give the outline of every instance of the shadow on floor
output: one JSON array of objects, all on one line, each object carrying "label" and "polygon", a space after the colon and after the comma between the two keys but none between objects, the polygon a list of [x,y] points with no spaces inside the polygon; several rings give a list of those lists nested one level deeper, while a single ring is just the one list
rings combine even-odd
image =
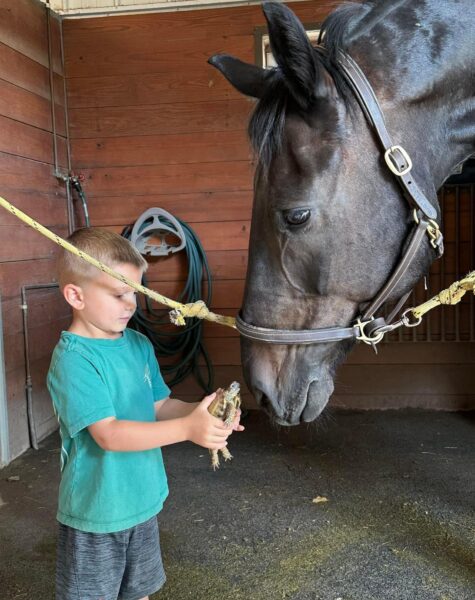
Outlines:
[{"label": "shadow on floor", "polygon": [[[210,470],[208,452],[188,443],[164,449],[171,494],[160,517],[163,556],[168,578],[167,585],[151,600],[473,600],[475,592],[475,414],[405,412],[335,413],[316,425],[279,430],[272,428],[263,414],[252,411],[245,423],[246,431],[229,439],[235,459],[216,472]],[[38,452],[30,451],[0,472],[0,580],[1,600],[53,600],[56,523],[54,519],[59,472],[58,436],[54,434],[47,439]],[[313,501],[320,496],[327,501]]]}]

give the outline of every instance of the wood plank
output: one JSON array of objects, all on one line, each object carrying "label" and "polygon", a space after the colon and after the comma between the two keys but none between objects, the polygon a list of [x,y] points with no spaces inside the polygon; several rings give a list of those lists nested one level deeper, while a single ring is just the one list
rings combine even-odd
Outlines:
[{"label": "wood plank", "polygon": [[11,118],[21,122],[26,123],[47,131],[51,131],[51,110],[49,100],[0,79],[0,114]]},{"label": "wood plank", "polygon": [[249,191],[252,187],[252,167],[248,161],[234,161],[236,162],[210,163],[196,164],[189,173],[180,165],[163,165],[136,167],[124,167],[97,169],[82,169],[85,179],[83,187],[88,197],[101,196],[117,196],[144,195],[153,190],[163,194],[204,193],[214,192]]},{"label": "wood plank", "polygon": [[475,387],[475,370],[469,368],[465,365],[454,364],[446,365],[441,364],[431,365],[406,364],[402,369],[389,368],[385,365],[356,365],[346,364],[339,370],[336,384],[335,393],[341,396],[349,394],[374,394],[379,395],[396,393],[402,395],[451,395],[455,393],[471,393]]},{"label": "wood plank", "polygon": [[[0,114],[6,117],[37,127],[46,131],[52,131],[51,108],[51,103],[46,99],[33,93],[0,79]],[[56,106],[56,128],[58,135],[66,136],[64,111],[63,107]]]},{"label": "wood plank", "polygon": [[243,126],[241,131],[217,132],[206,132],[199,134],[188,133],[161,135],[146,135],[108,138],[74,139],[71,146],[72,154],[72,159],[75,169],[104,167],[182,164],[230,161],[247,161],[252,159],[252,152]]},{"label": "wood plank", "polygon": [[[213,286],[213,296],[211,304],[211,308],[217,312],[221,312],[221,309],[228,308],[233,309],[236,313],[242,302],[244,283],[242,280],[228,280],[226,281],[216,281]],[[155,288],[153,284],[150,287],[157,290],[160,294],[172,299],[177,298],[182,289],[181,282],[160,282],[160,286]],[[152,302],[152,307],[164,309],[163,306]],[[205,283],[203,297],[206,298],[207,288]]]},{"label": "wood plank", "polygon": [[[118,39],[127,41],[130,55],[147,49],[154,50],[179,40],[184,44],[209,39],[214,41],[211,54],[230,48],[225,42],[229,36],[245,35],[252,36],[255,27],[265,25],[265,18],[259,6],[244,6],[233,8],[190,11],[141,15],[129,15],[121,17],[90,18],[64,21],[64,29],[66,64],[66,74],[73,72],[75,76],[88,76],[115,71],[114,74],[120,74],[120,65],[107,62],[97,64],[94,58],[101,54],[103,48],[117,47]],[[318,22],[339,3],[335,0],[330,1],[294,3],[292,8],[305,22]],[[140,69],[139,60],[136,64]]]},{"label": "wood plank", "polygon": [[47,100],[50,100],[50,91],[49,74],[48,69],[43,66],[34,60],[15,50],[1,42],[1,35],[0,38],[0,79],[29,91]]},{"label": "wood plank", "polygon": [[[237,380],[241,383],[241,389],[243,394],[248,394],[249,392],[245,383],[241,368],[233,366],[218,366],[214,369],[215,381],[214,379],[215,388],[220,387],[227,387],[232,381]],[[204,392],[193,377],[189,377],[172,388],[172,393],[173,397],[180,398],[183,396],[194,396],[196,400],[204,396]]]},{"label": "wood plank", "polygon": [[[384,361],[369,360],[367,353],[359,352],[360,346],[349,356],[349,360],[342,366],[341,371],[350,366],[355,374],[359,373],[360,367],[362,375],[368,373],[368,365],[375,366],[382,373],[396,371],[396,377],[406,377],[406,369],[416,368],[423,372],[428,369],[437,369],[436,364],[442,369],[449,369],[448,365],[467,371],[469,370],[468,365],[475,364],[475,353],[470,343],[459,343],[445,344],[431,343],[429,349],[425,349],[423,345],[418,345],[411,343],[401,344],[402,348],[397,345],[387,345],[387,348],[381,349],[381,353],[386,355]],[[205,335],[205,344],[214,365],[241,365],[240,342],[237,332],[233,337],[212,337]],[[220,326],[223,331],[233,333],[232,329]],[[352,389],[347,389],[345,393],[353,393]],[[373,390],[367,390],[367,393],[371,394]],[[339,371],[337,380],[341,379]],[[450,348],[443,348],[446,344]],[[202,360],[199,364],[205,364]]]},{"label": "wood plank", "polygon": [[[130,75],[157,73],[168,80],[176,72],[192,72],[196,69],[207,70],[208,78],[216,78],[217,72],[213,67],[207,65],[207,60],[211,55],[219,53],[231,53],[253,63],[254,55],[254,40],[251,29],[246,35],[232,34],[226,37],[212,38],[168,39],[166,43],[155,35],[151,39],[147,36],[134,37],[121,35],[121,52],[117,51],[118,36],[111,37],[109,44],[104,43],[98,48],[95,40],[90,38],[77,53],[67,53],[67,69],[68,77],[72,73],[75,78],[88,79],[92,76]],[[115,103],[109,102],[109,106]]]},{"label": "wood plank", "polygon": [[25,200],[27,196],[33,197],[37,194],[52,194],[56,196],[58,200],[65,197],[65,188],[64,183],[57,180],[53,175],[51,165],[34,161],[0,152],[0,188],[4,197],[15,205],[15,200],[12,195],[10,199],[7,195],[16,194],[21,195]]},{"label": "wood plank", "polygon": [[471,364],[475,363],[475,354],[472,343],[445,343],[431,342],[416,344],[411,342],[395,343],[380,343],[377,356],[369,347],[360,344],[349,354],[346,364],[357,365],[389,365],[397,369],[397,364],[404,370],[406,365],[418,364],[432,365]]},{"label": "wood plank", "polygon": [[[24,350],[23,335],[20,333],[10,335],[4,334],[5,365],[5,371],[7,374],[12,372],[24,365]],[[25,383],[25,374],[23,374],[23,379]]]},{"label": "wood plank", "polygon": [[46,18],[46,10],[45,6],[37,2],[30,0],[3,0],[0,9],[0,40],[5,44],[18,51],[46,67],[48,66],[48,52]]},{"label": "wood plank", "polygon": [[27,416],[24,369],[20,368],[7,374],[6,377],[7,399],[8,424],[10,435],[10,455],[12,459],[18,456],[29,448],[29,440]]},{"label": "wood plank", "polygon": [[[30,261],[16,261],[0,263],[0,287],[3,299],[19,295],[22,285],[29,285],[55,283],[57,279],[56,268],[56,260],[48,259],[38,259]],[[48,294],[45,290],[42,294]]]},{"label": "wood plank", "polygon": [[[0,78],[12,84],[37,95],[49,101],[51,97],[49,71],[46,67],[4,44],[0,40]],[[64,107],[65,103],[64,98],[64,78],[59,73],[53,72],[53,79],[54,95],[56,104]]]},{"label": "wood plank", "polygon": [[[10,432],[15,431],[15,439],[10,438],[12,446],[12,457],[16,456],[28,448],[29,440],[27,423],[25,382],[24,369],[20,368],[8,374],[7,379],[7,387],[9,394],[9,416]],[[52,405],[45,383],[45,375],[50,361],[46,359],[40,362],[32,364],[32,379],[33,383],[32,394],[32,405],[35,425],[38,441],[57,427],[57,422],[54,416]]]},{"label": "wood plank", "polygon": [[[56,223],[66,223],[67,219],[66,204],[66,199],[62,197],[61,192],[54,193],[40,192],[33,194],[28,191],[19,191],[10,189],[5,186],[1,188],[1,195],[14,205],[34,219],[38,221],[43,225],[49,227]],[[2,208],[0,211],[0,225],[6,225],[17,226],[22,222],[17,218]],[[2,157],[0,157],[0,169],[1,167]],[[2,179],[0,174],[0,185]]]},{"label": "wood plank", "polygon": [[[57,320],[68,320],[71,316],[71,310],[58,291],[50,290],[27,290],[28,319],[32,326],[51,323]],[[20,289],[17,289],[14,295],[8,296],[2,295],[2,309],[4,324],[4,330],[8,335],[23,334],[23,314],[21,302]],[[48,283],[42,280],[41,283]]]},{"label": "wood plank", "polygon": [[[50,298],[46,299],[47,292],[43,291],[43,299],[36,301],[31,295],[38,292],[29,292],[27,299],[29,316],[28,321],[28,326],[30,346],[30,358],[33,362],[37,358],[50,361],[53,347],[58,341],[61,330],[67,328],[70,322],[70,312],[65,302],[60,305]],[[26,374],[25,370],[23,313],[19,296],[3,302],[2,297],[2,305],[4,321],[5,368],[7,373],[22,370],[23,385],[25,382]]]},{"label": "wood plank", "polygon": [[[250,222],[246,221],[229,221],[221,223],[214,222],[210,223],[194,223],[193,228],[201,242],[206,252],[214,250],[220,251],[223,250],[246,250],[248,246],[249,240]],[[108,228],[120,234],[123,227],[114,227]]]},{"label": "wood plank", "polygon": [[208,65],[206,61],[209,56],[203,57],[203,63],[194,65],[193,69],[187,64],[173,72],[156,72],[129,74],[123,71],[117,75],[110,75],[106,74],[92,77],[71,77],[67,80],[68,98],[68,104],[71,109],[93,107],[143,105],[160,103],[162,104],[187,101],[191,97],[197,102],[236,99],[239,94],[216,69]]},{"label": "wood plank", "polygon": [[406,394],[396,394],[371,395],[365,394],[361,395],[347,395],[343,396],[336,394],[331,397],[329,404],[330,409],[334,408],[350,410],[401,410],[405,409],[453,411],[473,411],[475,405],[473,395],[469,394],[430,394],[426,395],[414,394],[410,395]]},{"label": "wood plank", "polygon": [[[2,133],[0,140],[0,152],[4,152],[18,156],[52,164],[54,164],[53,143],[53,137],[51,133],[9,118],[0,115],[0,126]],[[58,159],[60,165],[66,168],[67,164],[66,142],[65,138],[57,138],[58,146]]]},{"label": "wood plank", "polygon": [[[212,281],[218,280],[237,279],[244,279],[246,273],[248,250],[207,251],[207,259],[211,271]],[[185,281],[188,275],[188,264],[185,252],[181,252],[165,258],[150,259],[147,275],[147,279],[155,283],[163,281]]]},{"label": "wood plank", "polygon": [[71,139],[105,137],[185,133],[215,131],[242,131],[244,125],[248,120],[253,108],[253,102],[242,97],[236,99],[202,103],[186,102],[173,104],[153,105],[130,105],[126,107],[114,107],[78,109],[73,109],[69,111]]},{"label": "wood plank", "polygon": [[[47,323],[35,326],[29,322],[28,330],[29,334],[29,356],[31,363],[43,359],[49,362],[51,358],[52,352],[59,339],[61,331],[69,326],[69,320],[66,316],[62,318],[57,318]],[[4,336],[5,348],[5,369],[8,374],[22,367],[25,371],[24,340],[23,331],[19,333]]]},{"label": "wood plank", "polygon": [[[443,369],[448,369],[447,365],[455,365],[464,370],[456,360],[452,359],[447,351],[437,352],[441,344],[433,344],[435,352],[432,360],[426,356],[422,348],[413,344],[405,344],[415,361],[411,364],[402,362],[404,359],[401,352],[391,354],[392,362],[378,364],[379,373],[385,374],[395,368],[399,372],[399,376],[405,376],[406,367],[417,368],[424,374],[426,369],[434,369],[436,364]],[[228,365],[241,365],[240,341],[236,333],[235,337],[220,338],[204,336],[205,345],[213,364],[221,366]],[[347,361],[340,369],[345,370],[348,365],[362,367],[362,374],[367,374],[367,365],[376,363],[364,363],[361,358]],[[471,358],[462,364],[468,365],[475,362],[474,352],[470,352]],[[342,395],[346,393],[351,395],[355,392],[350,387],[338,394]],[[456,349],[458,356],[462,356],[463,350]],[[366,390],[367,395],[372,395],[374,390]],[[228,327],[221,330],[232,332]],[[464,387],[464,393],[469,393],[468,389]],[[204,364],[204,360],[200,359],[200,364]],[[469,347],[470,343],[466,343],[465,348]],[[388,388],[387,393],[393,393]],[[452,348],[457,347],[454,342]],[[336,379],[340,381],[340,374]],[[398,392],[399,388],[392,388]]]},{"label": "wood plank", "polygon": [[241,191],[212,191],[185,193],[160,194],[156,192],[151,194],[139,195],[132,192],[126,199],[122,196],[105,196],[91,197],[85,184],[84,188],[88,196],[89,213],[94,226],[102,226],[132,224],[138,219],[143,212],[152,207],[159,207],[168,211],[176,217],[190,224],[207,221],[247,220],[251,219],[252,201],[252,189]]},{"label": "wood plank", "polygon": [[[0,238],[3,242],[0,246],[0,262],[51,258],[56,255],[59,247],[47,238],[26,225],[0,225]],[[49,227],[52,231],[63,237],[67,236],[67,227],[60,225]]]}]

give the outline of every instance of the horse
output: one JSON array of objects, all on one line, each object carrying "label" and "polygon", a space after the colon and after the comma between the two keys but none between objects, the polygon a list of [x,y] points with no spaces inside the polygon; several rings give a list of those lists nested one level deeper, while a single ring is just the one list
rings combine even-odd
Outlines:
[{"label": "horse", "polygon": [[[249,135],[257,157],[248,264],[240,322],[242,364],[246,383],[259,404],[280,425],[293,425],[317,419],[333,393],[335,371],[358,339],[374,345],[392,326],[378,316],[383,307],[401,303],[441,252],[440,219],[437,191],[447,177],[475,151],[474,51],[475,12],[471,0],[371,0],[340,6],[323,21],[317,46],[312,46],[300,20],[282,3],[266,3],[262,6],[277,67],[267,70],[225,54],[208,59],[239,92],[258,100],[249,123]],[[396,324],[409,324],[407,315]],[[394,144],[380,151],[380,144]]]}]

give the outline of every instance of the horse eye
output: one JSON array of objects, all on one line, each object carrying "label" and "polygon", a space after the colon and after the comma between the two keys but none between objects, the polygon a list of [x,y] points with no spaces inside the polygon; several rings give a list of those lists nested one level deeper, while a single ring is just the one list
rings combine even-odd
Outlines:
[{"label": "horse eye", "polygon": [[283,212],[284,218],[287,224],[293,226],[297,226],[302,225],[307,222],[310,217],[311,211],[308,209],[290,209],[292,210],[287,210]]}]

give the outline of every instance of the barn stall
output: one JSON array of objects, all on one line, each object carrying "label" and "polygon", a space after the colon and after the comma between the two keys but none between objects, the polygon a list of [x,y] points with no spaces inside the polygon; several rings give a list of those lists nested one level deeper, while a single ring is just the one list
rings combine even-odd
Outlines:
[{"label": "barn stall", "polygon": [[[242,97],[206,62],[211,55],[222,51],[261,65],[266,58],[264,18],[258,5],[235,2],[49,2],[51,9],[34,0],[3,0],[0,6],[0,116],[3,134],[0,138],[0,195],[63,237],[84,223],[84,211],[70,174],[78,176],[87,200],[91,225],[121,231],[152,206],[162,207],[192,226],[202,242],[210,264],[213,283],[212,310],[234,316],[241,304],[246,266],[252,198],[253,157],[244,131],[254,103]],[[238,336],[232,330],[205,323],[203,337],[214,367],[216,385],[226,385],[235,378],[243,383],[245,408],[251,409],[248,426],[256,444],[239,441],[239,454],[253,460],[250,448],[258,455],[257,438],[262,435],[286,465],[284,447],[293,457],[290,487],[298,486],[298,448],[314,448],[315,457],[302,459],[316,470],[324,468],[318,458],[332,448],[331,434],[343,436],[344,427],[336,431],[341,408],[349,411],[423,409],[442,413],[405,414],[415,436],[424,423],[432,423],[434,437],[450,422],[466,428],[470,420],[446,413],[474,409],[474,298],[465,298],[460,305],[435,311],[420,327],[387,340],[376,357],[368,347],[359,346],[340,370],[330,409],[334,419],[324,432],[274,432],[253,409],[257,408],[242,379]],[[55,439],[56,424],[44,382],[52,350],[61,330],[67,326],[69,313],[57,290],[54,265],[56,246],[5,212],[1,212],[0,279],[2,333],[0,403],[0,462],[15,471],[17,458],[30,448]],[[426,291],[422,283],[412,300],[423,301],[474,267],[473,178],[468,170],[456,176],[439,192],[444,209],[445,257],[434,265]],[[149,286],[172,298],[180,292],[188,271],[184,253],[151,262]],[[292,2],[292,9],[313,32],[337,2]],[[259,556],[281,542],[249,536],[247,542],[232,541],[240,568],[247,569],[243,549],[251,544]],[[401,428],[400,413],[358,413],[360,433],[371,425],[385,429],[395,419]],[[192,376],[173,389],[175,396],[194,401],[204,392]],[[467,533],[449,531],[447,535],[462,540],[450,559],[466,566],[473,558],[473,549],[464,548]],[[286,592],[289,597],[321,597],[296,578]],[[235,507],[241,521],[252,522],[244,510],[258,492],[256,485],[240,507]],[[236,596],[226,573],[217,584],[223,598]],[[25,493],[11,481],[1,496],[19,500]],[[447,434],[445,468],[449,464],[459,445]],[[216,485],[207,473],[199,484],[204,495]],[[302,566],[293,565],[304,581],[312,569],[302,558]],[[418,453],[417,443],[408,435],[404,447]],[[280,489],[284,499],[286,486],[269,481],[268,489]],[[230,486],[234,479],[228,468],[221,484]],[[238,487],[249,474],[245,468],[233,484]],[[279,527],[299,530],[283,517]],[[322,512],[316,516],[315,537],[322,518]],[[194,465],[191,448],[183,456]],[[415,574],[412,590],[420,589]],[[217,557],[224,547],[216,545]]]}]

